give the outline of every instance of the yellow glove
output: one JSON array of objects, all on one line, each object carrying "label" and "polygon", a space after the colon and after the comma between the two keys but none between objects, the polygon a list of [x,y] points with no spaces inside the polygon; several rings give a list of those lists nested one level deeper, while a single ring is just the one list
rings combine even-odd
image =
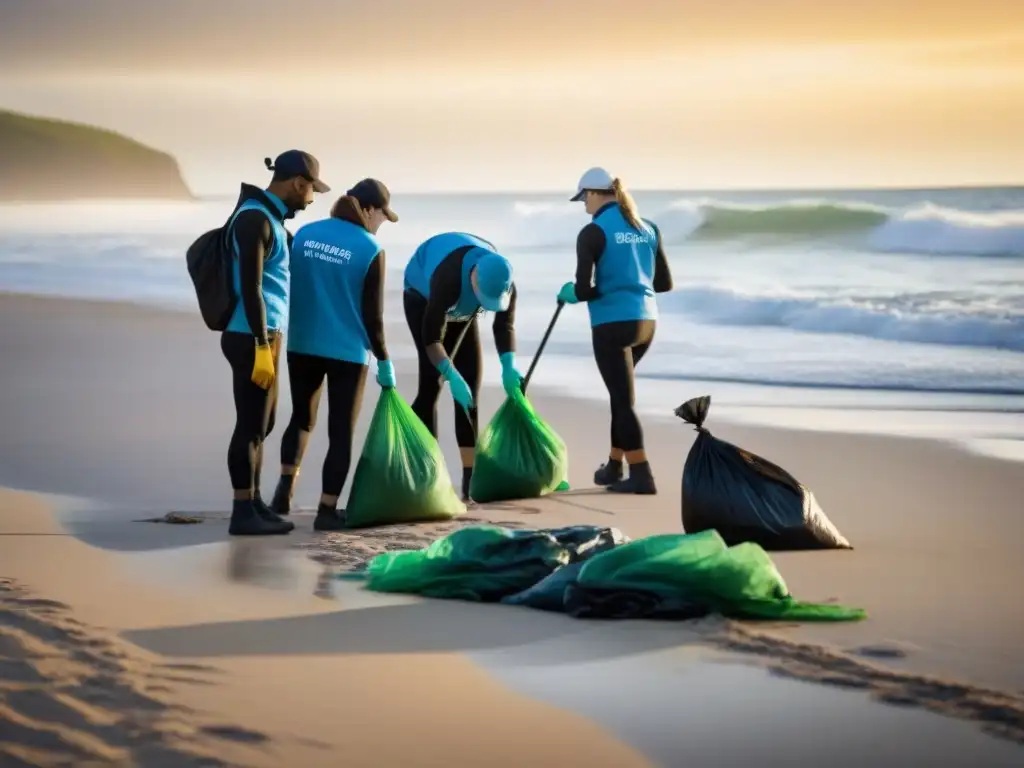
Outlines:
[{"label": "yellow glove", "polygon": [[265,390],[270,388],[273,383],[275,376],[275,370],[272,349],[269,344],[255,346],[255,356],[251,379],[256,385]]}]

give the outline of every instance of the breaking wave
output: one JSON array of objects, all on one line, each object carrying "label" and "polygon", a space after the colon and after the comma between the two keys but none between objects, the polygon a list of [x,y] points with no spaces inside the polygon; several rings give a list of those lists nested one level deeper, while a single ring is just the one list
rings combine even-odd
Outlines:
[{"label": "breaking wave", "polygon": [[[987,256],[1024,256],[1024,210],[988,212],[970,212],[926,203],[905,209],[888,208],[872,204],[822,199],[796,199],[775,204],[752,205],[703,198],[678,200],[659,211],[644,211],[658,225],[667,243],[732,239],[821,240],[841,238],[844,246],[856,245],[879,252]],[[571,245],[585,220],[578,207],[562,204],[516,203],[514,240],[520,246],[547,247]]]}]

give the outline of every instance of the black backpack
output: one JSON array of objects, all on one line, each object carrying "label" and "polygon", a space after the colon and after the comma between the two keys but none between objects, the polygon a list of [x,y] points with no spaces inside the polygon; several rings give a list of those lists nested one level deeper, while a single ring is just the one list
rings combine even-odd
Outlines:
[{"label": "black backpack", "polygon": [[239,300],[233,284],[233,253],[228,241],[228,234],[235,215],[234,211],[224,226],[205,232],[190,245],[186,253],[187,268],[195,289],[201,315],[208,328],[214,331],[225,331]]}]

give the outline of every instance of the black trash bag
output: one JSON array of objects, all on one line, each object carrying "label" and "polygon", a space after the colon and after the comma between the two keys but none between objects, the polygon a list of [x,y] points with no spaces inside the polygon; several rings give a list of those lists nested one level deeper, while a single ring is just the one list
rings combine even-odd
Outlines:
[{"label": "black trash bag", "polygon": [[565,597],[567,589],[575,583],[580,570],[584,564],[584,560],[562,566],[533,586],[519,593],[503,598],[501,602],[507,605],[514,605],[554,612],[565,612]]},{"label": "black trash bag", "polygon": [[565,613],[577,618],[612,619],[669,619],[682,620],[704,617],[710,610],[706,605],[678,596],[667,596],[632,588],[598,588],[580,585],[576,580],[585,562],[580,561],[563,566],[529,589],[503,599],[502,604],[522,606],[552,612]]},{"label": "black trash bag", "polygon": [[585,525],[578,525],[554,529],[545,529],[539,532],[552,536],[569,554],[569,562],[526,590],[503,598],[501,602],[510,605],[517,605],[555,612],[564,612],[564,597],[567,587],[575,582],[576,577],[585,562],[593,556],[630,541],[619,529]]},{"label": "black trash bag", "polygon": [[575,618],[608,619],[660,619],[683,620],[701,618],[709,614],[711,610],[706,604],[677,595],[669,596],[634,588],[599,588],[581,585],[572,581],[563,587],[563,604],[561,610]]},{"label": "black trash bag", "polygon": [[729,546],[744,542],[756,543],[766,550],[852,549],[851,545],[821,510],[812,492],[784,470],[769,461],[713,436],[703,427],[711,402],[710,395],[687,401],[674,411],[678,417],[695,426],[699,433],[686,459],[682,479],[682,522],[685,533],[695,533],[711,529],[716,530]]}]

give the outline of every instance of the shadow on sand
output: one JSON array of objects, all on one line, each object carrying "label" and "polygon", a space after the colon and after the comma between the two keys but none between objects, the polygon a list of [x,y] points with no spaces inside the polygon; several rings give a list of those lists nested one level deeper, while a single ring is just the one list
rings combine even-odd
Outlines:
[{"label": "shadow on sand", "polygon": [[[445,652],[471,652],[513,650],[528,646],[541,646],[556,653],[542,653],[532,661],[538,664],[597,661],[669,648],[698,640],[695,633],[660,627],[652,631],[638,631],[634,621],[627,641],[616,627],[586,623],[560,615],[551,615],[524,608],[443,601],[421,601],[406,604],[371,606],[305,616],[199,624],[124,632],[124,638],[153,652],[176,657],[211,657],[233,655],[316,654],[399,654]],[[355,584],[342,586],[342,590],[361,588]]]}]

